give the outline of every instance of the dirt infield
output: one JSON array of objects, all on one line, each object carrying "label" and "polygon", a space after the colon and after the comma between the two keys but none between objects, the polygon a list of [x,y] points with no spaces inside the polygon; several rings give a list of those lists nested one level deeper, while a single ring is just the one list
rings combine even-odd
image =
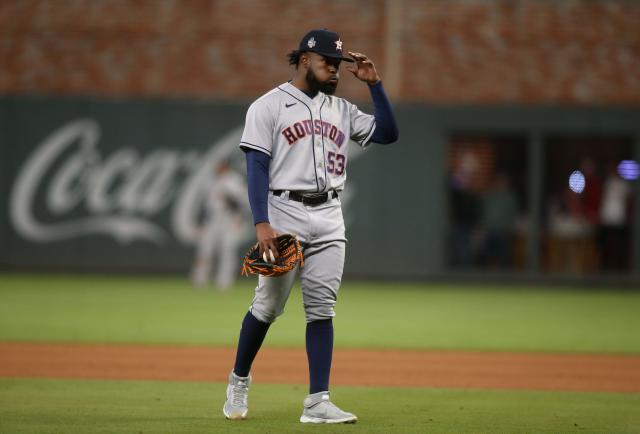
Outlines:
[{"label": "dirt infield", "polygon": [[[372,386],[547,390],[620,392],[640,392],[640,355],[607,355],[434,351],[351,350],[337,349],[334,355],[332,384]],[[72,378],[225,382],[235,354],[232,348],[80,344],[0,343],[0,377],[23,378]],[[307,384],[307,358],[303,349],[285,349],[263,348],[255,363],[253,373],[255,380],[262,383]]]}]

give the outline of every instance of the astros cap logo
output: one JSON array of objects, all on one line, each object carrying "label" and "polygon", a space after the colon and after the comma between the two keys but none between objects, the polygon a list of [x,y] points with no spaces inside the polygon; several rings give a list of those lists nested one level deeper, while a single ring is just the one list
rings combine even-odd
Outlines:
[{"label": "astros cap logo", "polygon": [[299,52],[314,52],[323,56],[347,62],[353,62],[353,59],[343,56],[343,42],[338,34],[327,29],[314,29],[307,33],[300,42],[299,47]]}]

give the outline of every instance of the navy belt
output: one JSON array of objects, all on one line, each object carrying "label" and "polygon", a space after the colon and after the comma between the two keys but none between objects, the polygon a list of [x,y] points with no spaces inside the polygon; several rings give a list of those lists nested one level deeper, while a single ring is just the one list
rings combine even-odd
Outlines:
[{"label": "navy belt", "polygon": [[[339,193],[333,189],[331,192],[327,192],[319,194],[315,194],[311,196],[298,192],[294,191],[289,191],[288,199],[296,201],[301,202],[306,205],[313,206],[319,205],[325,203],[330,199],[337,198]],[[287,191],[285,190],[272,190],[273,195],[280,196]]]}]

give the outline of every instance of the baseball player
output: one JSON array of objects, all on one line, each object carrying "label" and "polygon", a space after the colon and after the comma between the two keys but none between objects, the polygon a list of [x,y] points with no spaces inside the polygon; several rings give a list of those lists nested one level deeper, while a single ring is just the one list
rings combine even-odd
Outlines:
[{"label": "baseball player", "polygon": [[196,254],[192,268],[191,277],[192,282],[195,287],[202,287],[208,284],[214,259],[216,264],[214,281],[218,290],[227,290],[232,286],[238,272],[237,257],[237,252],[244,236],[249,204],[246,199],[246,186],[242,176],[233,171],[229,162],[225,160],[216,164],[207,197],[206,219],[202,231],[197,240]]},{"label": "baseball player", "polygon": [[[364,148],[371,142],[386,144],[397,141],[398,131],[392,110],[373,62],[366,55],[348,51],[349,57],[343,56],[343,43],[338,34],[325,29],[311,31],[302,38],[298,49],[288,54],[289,61],[295,68],[293,79],[280,85],[256,100],[248,110],[240,148],[246,152],[248,191],[260,253],[273,261],[279,257],[274,238],[280,233],[292,233],[299,238],[305,258],[303,267],[279,277],[259,277],[254,299],[242,323],[234,368],[230,374],[223,414],[229,419],[243,419],[247,417],[251,366],[270,326],[283,311],[295,279],[299,275],[302,289],[306,324],[306,344],[310,382],[309,395],[304,399],[301,423],[354,423],[358,419],[355,415],[342,410],[330,401],[329,380],[333,348],[333,325],[334,309],[343,271],[346,239],[340,199],[346,177],[348,141],[352,140]],[[339,67],[342,61],[350,63],[349,72],[368,85],[374,105],[374,115],[365,114],[348,101],[333,95],[339,82]]]}]

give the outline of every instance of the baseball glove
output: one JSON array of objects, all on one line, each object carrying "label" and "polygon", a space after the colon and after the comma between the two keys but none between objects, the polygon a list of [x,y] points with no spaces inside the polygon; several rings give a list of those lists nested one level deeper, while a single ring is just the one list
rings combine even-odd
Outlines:
[{"label": "baseball glove", "polygon": [[258,274],[270,277],[276,277],[284,274],[292,270],[299,264],[304,266],[304,260],[300,244],[298,240],[294,235],[288,234],[283,234],[276,238],[279,256],[274,263],[266,261],[260,256],[258,244],[255,244],[244,257],[243,261],[241,274],[245,276],[252,274]]}]

